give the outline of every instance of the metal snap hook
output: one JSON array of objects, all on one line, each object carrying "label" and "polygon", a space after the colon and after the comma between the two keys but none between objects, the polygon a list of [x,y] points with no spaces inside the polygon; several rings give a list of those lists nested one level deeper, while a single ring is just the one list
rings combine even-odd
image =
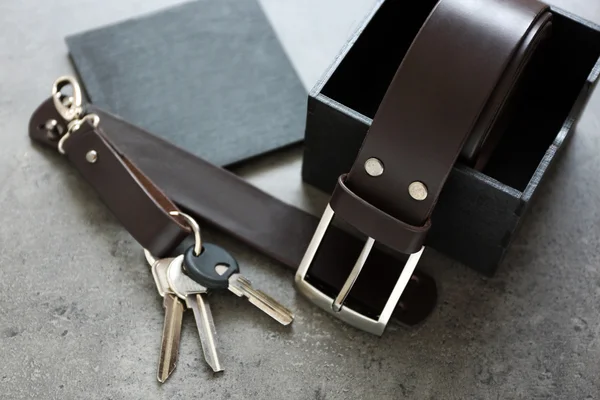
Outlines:
[{"label": "metal snap hook", "polygon": [[[55,108],[61,116],[61,117],[67,121],[71,121],[75,119],[79,119],[83,111],[83,97],[81,88],[76,79],[70,76],[61,76],[55,80],[52,89],[52,96]],[[67,86],[71,86],[73,91],[72,97],[63,94],[61,90]]]}]

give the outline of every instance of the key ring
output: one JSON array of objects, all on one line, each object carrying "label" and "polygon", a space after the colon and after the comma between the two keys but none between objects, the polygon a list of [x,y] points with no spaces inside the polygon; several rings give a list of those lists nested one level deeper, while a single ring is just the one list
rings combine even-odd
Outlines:
[{"label": "key ring", "polygon": [[95,129],[97,127],[100,121],[98,115],[94,114],[87,114],[83,118],[74,120],[69,122],[67,131],[60,139],[58,143],[58,149],[59,153],[65,155],[66,153],[63,146],[66,140],[70,138],[71,134],[78,130],[86,121],[89,121]]},{"label": "key ring", "polygon": [[[179,211],[172,211],[168,213],[172,216],[179,216],[185,219],[185,220],[193,231],[195,243],[194,244],[194,253],[197,257],[201,254],[202,248],[202,242],[201,237],[200,228],[197,222],[189,215]],[[144,254],[147,261],[151,266],[159,260],[148,250],[144,247]]]},{"label": "key ring", "polygon": [[168,213],[173,216],[179,216],[183,217],[191,228],[193,232],[195,241],[194,248],[194,252],[196,256],[200,256],[202,249],[202,243],[200,231],[200,228],[197,222],[190,216],[182,212],[178,211],[172,211]]}]

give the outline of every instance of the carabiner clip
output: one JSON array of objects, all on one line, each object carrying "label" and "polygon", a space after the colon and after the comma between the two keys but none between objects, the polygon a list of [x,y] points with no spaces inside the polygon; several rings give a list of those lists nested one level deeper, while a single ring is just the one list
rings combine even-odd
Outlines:
[{"label": "carabiner clip", "polygon": [[[83,98],[81,88],[78,83],[73,77],[67,76],[60,76],[54,83],[52,89],[52,96],[54,103],[56,109],[63,119],[64,119],[68,122],[80,118],[83,111]],[[71,85],[73,93],[72,96],[67,96],[60,91],[65,87]]]}]

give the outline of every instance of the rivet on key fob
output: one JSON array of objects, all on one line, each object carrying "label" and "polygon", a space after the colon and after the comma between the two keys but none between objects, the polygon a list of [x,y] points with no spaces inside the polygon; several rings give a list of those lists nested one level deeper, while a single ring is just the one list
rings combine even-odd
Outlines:
[{"label": "rivet on key fob", "polygon": [[184,268],[186,273],[193,279],[209,289],[228,289],[229,283],[229,278],[234,274],[239,272],[239,266],[236,260],[226,251],[221,247],[208,243],[204,243],[201,254],[197,257],[192,246],[184,254]]}]

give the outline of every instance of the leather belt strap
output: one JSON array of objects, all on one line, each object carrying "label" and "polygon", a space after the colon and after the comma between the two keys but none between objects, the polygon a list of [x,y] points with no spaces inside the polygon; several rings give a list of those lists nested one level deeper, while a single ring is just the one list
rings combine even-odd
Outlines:
[{"label": "leather belt strap", "polygon": [[[550,17],[546,6],[536,1],[522,0],[443,0],[438,3],[413,43],[395,76],[378,110],[353,166],[347,176],[339,181],[331,200],[331,206],[338,216],[376,240],[402,253],[415,253],[422,245],[430,225],[429,219],[446,180],[467,139],[476,137],[483,141],[512,88],[521,65],[511,71],[506,69],[523,44],[531,52],[531,47],[523,39],[539,20],[548,21]],[[372,157],[380,161],[384,169],[381,175],[374,177],[366,173],[365,164]],[[426,198],[417,200],[409,195],[409,187],[413,182],[426,188]],[[493,103],[494,109],[485,108]]]},{"label": "leather belt strap", "polygon": [[[545,15],[546,7],[534,1],[492,0],[442,0],[434,10],[414,42],[388,90],[356,161],[348,175],[341,177],[330,204],[343,219],[369,236],[367,252],[361,251],[362,241],[336,226],[332,226],[259,190],[231,173],[208,163],[173,145],[94,106],[86,111],[99,115],[100,125],[96,129],[86,121],[65,143],[66,155],[98,191],[102,199],[141,244],[161,254],[174,247],[185,233],[179,221],[170,219],[168,212],[174,206],[169,199],[200,221],[218,227],[294,270],[300,266],[297,283],[310,282],[312,300],[344,320],[371,332],[381,334],[391,313],[401,323],[412,325],[419,323],[432,311],[437,298],[436,285],[432,278],[421,272],[413,271],[416,260],[409,258],[410,269],[401,267],[407,256],[400,253],[419,253],[429,225],[429,217],[448,174],[467,139],[482,120],[480,132],[487,136],[500,110],[487,108],[492,98],[500,108],[509,95],[524,61],[513,60],[529,43],[526,39]],[[31,138],[55,149],[59,140],[44,127],[52,120],[64,127],[68,122],[57,111],[51,97],[33,113],[29,130]],[[424,201],[416,201],[407,195],[407,186],[414,181],[424,182],[430,192]],[[366,174],[363,166],[368,159],[375,157],[383,163],[383,175],[375,177]],[[347,291],[336,311],[327,294]],[[357,258],[365,268],[348,286],[349,278],[356,272]],[[92,150],[97,151],[97,161],[91,164],[86,156]],[[399,252],[377,247],[370,251],[375,240]],[[376,326],[363,325],[363,320],[378,319]],[[483,136],[474,143],[477,148],[486,140]],[[129,188],[119,191],[119,182]],[[164,193],[153,188],[151,182],[155,183]],[[511,77],[510,65],[517,65]],[[404,281],[401,290],[397,290],[399,281]],[[328,205],[329,218],[334,215]]]}]

